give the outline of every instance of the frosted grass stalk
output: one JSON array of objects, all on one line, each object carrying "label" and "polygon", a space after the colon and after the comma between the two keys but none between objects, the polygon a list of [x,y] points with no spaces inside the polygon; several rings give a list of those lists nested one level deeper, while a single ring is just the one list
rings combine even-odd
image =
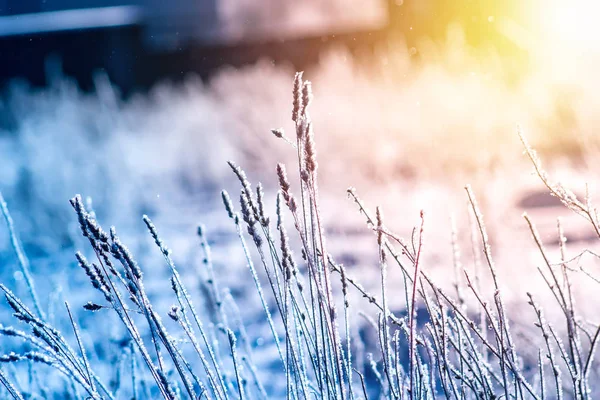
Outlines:
[{"label": "frosted grass stalk", "polygon": [[11,242],[11,244],[18,258],[20,270],[23,275],[29,293],[33,301],[34,307],[38,316],[45,320],[45,315],[41,308],[35,288],[30,269],[30,263],[22,247],[15,230],[13,220],[8,209],[8,207],[1,192],[0,193],[0,207],[8,228]]},{"label": "frosted grass stalk", "polygon": [[[241,227],[238,214],[231,212],[229,217],[232,217],[236,226],[237,233],[243,249],[247,265],[251,273],[255,286],[272,333],[280,358],[284,366],[286,365],[284,356],[281,349],[279,337],[274,325],[269,308],[266,302],[260,281],[256,272],[253,261],[246,243]],[[232,210],[231,201],[224,200],[227,210]],[[222,191],[224,199],[229,198],[228,192]]]}]

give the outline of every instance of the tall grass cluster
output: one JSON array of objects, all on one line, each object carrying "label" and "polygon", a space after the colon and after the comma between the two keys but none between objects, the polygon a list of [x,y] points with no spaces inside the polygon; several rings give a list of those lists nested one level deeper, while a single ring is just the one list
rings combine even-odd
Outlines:
[{"label": "tall grass cluster", "polygon": [[[292,182],[283,163],[276,166],[278,189],[274,213],[269,210],[262,184],[253,185],[242,168],[230,161],[229,168],[239,183],[239,194],[222,193],[223,204],[245,256],[247,286],[252,286],[259,309],[254,310],[221,284],[222,273],[214,266],[205,227],[199,227],[197,241],[203,252],[202,267],[193,276],[180,272],[165,239],[147,215],[142,219],[168,271],[168,278],[159,280],[160,288],[148,287],[147,275],[159,272],[145,270],[122,240],[115,227],[103,228],[91,207],[78,195],[70,200],[79,231],[89,245],[74,254],[80,270],[71,272],[85,277],[85,288],[75,288],[89,299],[75,309],[68,302],[53,308],[36,292],[36,282],[5,201],[0,197],[0,203],[18,263],[21,288],[0,286],[13,318],[1,321],[0,383],[2,399],[205,399],[328,398],[343,399],[568,399],[591,399],[600,394],[594,356],[600,336],[600,325],[583,319],[578,310],[578,296],[571,277],[581,273],[598,282],[595,273],[581,265],[582,255],[569,255],[560,220],[555,235],[560,248],[559,259],[548,253],[532,219],[524,214],[533,241],[546,263],[539,270],[560,311],[562,327],[549,323],[533,295],[528,293],[536,334],[516,337],[511,328],[516,310],[507,308],[482,212],[472,188],[465,187],[472,223],[473,268],[462,257],[455,229],[452,242],[453,250],[445,263],[456,272],[452,290],[444,289],[423,258],[428,249],[428,214],[421,211],[419,224],[408,239],[398,236],[387,223],[382,209],[371,212],[352,187],[347,192],[378,246],[380,291],[371,293],[328,250],[320,203],[315,129],[310,114],[313,96],[310,82],[297,73],[293,83],[292,133],[276,128],[271,133],[295,154],[298,180]],[[589,195],[582,200],[546,175],[535,152],[521,134],[522,142],[543,184],[571,210],[585,219],[600,240],[600,219]],[[155,304],[153,292],[173,301],[168,309]],[[402,285],[398,287],[387,283],[390,273],[401,273]],[[389,305],[391,297],[403,304],[403,312],[393,311]],[[491,286],[484,285],[482,276],[491,276]],[[79,322],[86,313],[84,329]],[[260,321],[247,326],[250,318]]]}]

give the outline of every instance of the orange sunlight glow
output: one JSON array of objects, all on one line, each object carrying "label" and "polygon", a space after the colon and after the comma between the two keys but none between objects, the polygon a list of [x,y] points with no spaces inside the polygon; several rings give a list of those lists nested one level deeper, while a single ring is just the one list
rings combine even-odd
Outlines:
[{"label": "orange sunlight glow", "polygon": [[597,46],[600,42],[600,3],[596,0],[548,0],[543,3],[540,16],[541,22],[542,33],[548,35],[547,39],[555,40],[572,47],[576,50],[598,50],[592,48]]},{"label": "orange sunlight glow", "polygon": [[596,66],[600,59],[600,0],[514,0],[520,1],[511,11],[491,20],[500,34],[521,49],[526,51],[535,68],[538,78],[556,78],[560,80],[569,80],[576,79],[589,70],[593,62]]},{"label": "orange sunlight glow", "polygon": [[556,43],[576,51],[597,51],[600,43],[600,3],[596,0],[545,0],[535,4],[528,12],[530,27],[539,40],[549,43]]}]

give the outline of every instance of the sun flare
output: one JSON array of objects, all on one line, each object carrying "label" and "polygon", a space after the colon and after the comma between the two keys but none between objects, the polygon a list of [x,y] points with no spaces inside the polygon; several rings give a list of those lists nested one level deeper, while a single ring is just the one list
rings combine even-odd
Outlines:
[{"label": "sun flare", "polygon": [[544,2],[541,6],[541,11],[536,17],[540,19],[539,23],[542,35],[546,35],[546,39],[558,41],[566,44],[575,48],[584,48],[589,49],[600,42],[600,2],[593,0],[573,0],[569,1],[561,0],[550,0]]}]

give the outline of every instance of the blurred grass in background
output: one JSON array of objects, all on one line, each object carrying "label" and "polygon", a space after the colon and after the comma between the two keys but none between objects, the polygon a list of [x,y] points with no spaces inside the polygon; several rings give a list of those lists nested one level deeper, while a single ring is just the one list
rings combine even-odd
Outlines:
[{"label": "blurred grass in background", "polygon": [[[522,125],[536,148],[556,162],[565,159],[576,168],[590,167],[598,144],[597,121],[598,85],[593,77],[600,63],[596,54],[562,51],[558,60],[551,44],[529,55],[529,63],[516,80],[511,76],[512,59],[469,46],[459,25],[450,28],[443,44],[423,39],[415,49],[400,39],[391,39],[374,49],[368,58],[338,48],[322,54],[320,63],[306,73],[316,86],[315,125],[319,127],[316,138],[322,153],[321,163],[323,190],[339,193],[352,183],[385,184],[399,180],[463,183],[515,165],[521,151],[514,132],[517,123]],[[150,93],[121,100],[117,90],[101,75],[97,76],[95,93],[82,93],[68,78],[56,79],[48,89],[33,89],[17,84],[3,96],[0,150],[4,161],[0,176],[6,199],[22,205],[13,211],[26,238],[34,238],[43,248],[70,243],[63,229],[68,197],[77,192],[92,196],[110,220],[128,220],[133,215],[176,207],[196,207],[197,199],[210,194],[226,176],[226,160],[234,159],[258,174],[269,172],[276,161],[284,161],[279,143],[271,139],[270,128],[281,127],[291,132],[287,117],[291,107],[287,101],[293,66],[274,66],[267,61],[241,68],[224,68],[206,84],[192,77],[179,84],[160,83]],[[38,233],[55,228],[56,236],[46,242]]]}]

